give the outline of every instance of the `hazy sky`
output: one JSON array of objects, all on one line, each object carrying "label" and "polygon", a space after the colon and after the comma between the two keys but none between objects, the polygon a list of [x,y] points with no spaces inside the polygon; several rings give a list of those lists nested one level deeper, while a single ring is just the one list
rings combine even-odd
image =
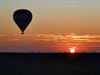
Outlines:
[{"label": "hazy sky", "polygon": [[16,25],[13,20],[13,18],[12,16],[15,10],[20,9],[28,9],[32,12],[33,16],[33,19],[26,31],[25,33],[29,34],[38,33],[66,33],[68,34],[74,32],[72,33],[85,34],[100,34],[100,0],[0,0],[0,34],[8,34],[6,35],[13,34],[19,34],[20,32],[19,28]]},{"label": "hazy sky", "polygon": [[[0,52],[69,52],[69,48],[77,48],[76,51],[79,52],[100,52],[100,0],[0,0]],[[32,21],[26,30],[24,35],[21,35],[21,31],[20,30],[17,26],[13,20],[13,12],[19,9],[27,9],[31,11],[33,15],[33,17]],[[65,34],[69,34],[72,33],[69,37]],[[83,35],[81,36],[76,36],[78,35]],[[77,35],[73,34],[76,33]]]}]

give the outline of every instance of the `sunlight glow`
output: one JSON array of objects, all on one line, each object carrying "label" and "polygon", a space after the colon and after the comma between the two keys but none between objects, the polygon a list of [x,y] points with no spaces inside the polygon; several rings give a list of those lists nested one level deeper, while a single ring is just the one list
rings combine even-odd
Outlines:
[{"label": "sunlight glow", "polygon": [[69,48],[70,52],[71,53],[75,53],[76,51],[76,47],[71,47],[73,48]]}]

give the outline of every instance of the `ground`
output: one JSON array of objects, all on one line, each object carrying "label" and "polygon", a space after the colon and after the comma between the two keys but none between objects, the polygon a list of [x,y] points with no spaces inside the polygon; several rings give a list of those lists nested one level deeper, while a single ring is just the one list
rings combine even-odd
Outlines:
[{"label": "ground", "polygon": [[78,53],[74,54],[62,53],[0,53],[0,75],[100,75],[100,54],[98,53]]}]

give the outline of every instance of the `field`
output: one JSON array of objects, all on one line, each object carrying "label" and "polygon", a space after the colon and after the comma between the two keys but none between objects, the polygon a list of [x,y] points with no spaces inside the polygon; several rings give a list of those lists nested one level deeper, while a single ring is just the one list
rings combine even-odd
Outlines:
[{"label": "field", "polygon": [[63,53],[0,53],[0,75],[100,75],[100,54],[98,53],[79,53],[75,54]]}]

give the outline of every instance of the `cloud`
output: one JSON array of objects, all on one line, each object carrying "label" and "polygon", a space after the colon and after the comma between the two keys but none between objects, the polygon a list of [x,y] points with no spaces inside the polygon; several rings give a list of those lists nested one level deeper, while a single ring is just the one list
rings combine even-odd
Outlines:
[{"label": "cloud", "polygon": [[8,36],[6,35],[0,34],[0,37],[4,36]]},{"label": "cloud", "polygon": [[16,41],[19,41],[19,39],[15,38],[13,39],[8,40],[14,42]]},{"label": "cloud", "polygon": [[[0,40],[1,40],[0,49],[2,49],[0,50],[5,49],[5,51],[10,51],[14,52],[12,51],[21,52],[65,52],[63,51],[67,52],[69,50],[66,50],[70,47],[74,46],[78,48],[78,51],[82,52],[85,51],[90,51],[88,50],[92,51],[90,50],[94,51],[94,49],[99,50],[100,48],[100,35],[81,35],[81,36],[73,34],[69,35],[55,34],[31,34],[33,35],[29,34],[31,35],[17,36],[7,36],[6,38],[2,37]],[[3,34],[2,36],[4,36]]]}]

